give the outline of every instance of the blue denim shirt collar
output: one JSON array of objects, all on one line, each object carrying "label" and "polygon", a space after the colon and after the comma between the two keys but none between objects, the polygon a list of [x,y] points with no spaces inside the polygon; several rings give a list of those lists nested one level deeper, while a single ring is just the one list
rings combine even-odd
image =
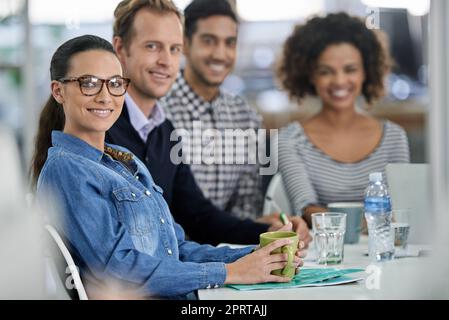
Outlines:
[{"label": "blue denim shirt collar", "polygon": [[[226,278],[225,263],[229,263],[249,253],[254,248],[232,249],[226,246],[218,248],[186,241],[183,229],[175,222],[163,197],[162,189],[155,185],[150,173],[142,162],[135,156],[130,162],[137,167],[136,174],[131,173],[120,161],[115,160],[80,139],[60,131],[52,131],[53,147],[49,149],[48,157],[39,177],[37,188],[38,198],[47,199],[46,191],[50,191],[52,196],[61,203],[61,210],[55,211],[50,220],[59,230],[63,230],[69,244],[70,242],[75,261],[80,267],[82,275],[92,272],[96,279],[122,279],[142,288],[143,292],[152,296],[181,298],[197,289],[223,285]],[[125,148],[114,145],[108,145],[115,149],[130,152]]]},{"label": "blue denim shirt collar", "polygon": [[104,154],[105,153],[97,149],[86,142],[72,135],[61,132],[62,131],[52,130],[52,144],[56,147],[60,147],[76,154],[78,154],[96,162],[100,162]]}]

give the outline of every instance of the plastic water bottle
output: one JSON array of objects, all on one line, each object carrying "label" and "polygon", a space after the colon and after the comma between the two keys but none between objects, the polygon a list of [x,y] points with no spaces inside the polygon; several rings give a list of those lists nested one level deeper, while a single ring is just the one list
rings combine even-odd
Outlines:
[{"label": "plastic water bottle", "polygon": [[369,237],[369,255],[371,260],[379,262],[391,260],[394,255],[394,242],[391,230],[391,219],[392,215],[391,208],[391,202],[387,186],[383,183],[382,174],[381,172],[374,172],[369,175],[369,179],[370,183],[366,189],[365,194],[364,206],[365,210],[365,217],[367,221]]}]

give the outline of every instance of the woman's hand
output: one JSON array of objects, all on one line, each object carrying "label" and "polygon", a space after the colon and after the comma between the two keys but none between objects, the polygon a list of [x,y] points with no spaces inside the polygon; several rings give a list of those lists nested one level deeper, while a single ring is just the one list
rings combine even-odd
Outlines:
[{"label": "woman's hand", "polygon": [[268,231],[293,231],[297,233],[300,240],[304,242],[304,248],[307,248],[309,244],[313,239],[310,233],[309,228],[306,222],[302,217],[296,216],[286,216],[290,223],[284,226],[281,221],[279,212],[275,212],[270,215],[265,216],[258,219],[258,221],[271,224]]},{"label": "woman's hand", "polygon": [[[283,246],[291,244],[293,240],[287,239],[279,239],[262,248],[260,248],[252,253],[245,256],[232,263],[226,264],[227,276],[226,274],[225,284],[251,284],[267,282],[290,282],[289,278],[270,274],[271,271],[284,268],[288,261],[288,254],[284,253],[269,254],[274,250]],[[302,254],[297,251],[294,258],[293,262],[296,268],[303,265]]]},{"label": "woman's hand", "polygon": [[293,225],[293,231],[297,233],[299,237],[300,240],[304,243],[304,247],[302,248],[307,248],[309,244],[312,240],[313,238],[310,233],[308,226],[306,222],[302,217],[296,216],[290,216],[292,217],[288,217],[288,218]]},{"label": "woman's hand", "polygon": [[309,228],[312,228],[312,222],[311,215],[314,213],[326,212],[328,211],[327,208],[316,205],[312,205],[305,207],[303,210],[303,219],[306,221]]}]

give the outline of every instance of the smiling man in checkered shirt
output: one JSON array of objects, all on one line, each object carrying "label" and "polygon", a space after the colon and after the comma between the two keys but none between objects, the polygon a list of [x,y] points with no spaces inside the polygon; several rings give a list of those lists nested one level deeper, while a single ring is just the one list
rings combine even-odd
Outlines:
[{"label": "smiling man in checkered shirt", "polygon": [[[203,192],[215,205],[240,217],[254,217],[262,211],[262,200],[261,178],[258,164],[248,164],[247,155],[244,164],[235,164],[236,160],[225,163],[225,155],[236,143],[226,145],[224,139],[210,141],[200,140],[205,130],[215,129],[224,136],[224,129],[252,129],[255,133],[261,126],[261,118],[243,99],[220,90],[220,86],[233,67],[236,56],[237,32],[237,17],[226,0],[221,1],[194,1],[185,10],[185,28],[184,51],[186,62],[185,69],[181,71],[170,92],[162,101],[168,117],[176,129],[186,129],[191,135],[191,139],[183,141],[183,152],[189,152],[189,163],[196,180]],[[207,143],[212,146],[214,153],[220,159],[205,165],[204,157]],[[234,150],[236,155],[243,156],[248,149],[248,138]]]},{"label": "smiling man in checkered shirt", "polygon": [[[227,1],[194,0],[185,10],[184,53],[186,60],[185,69],[180,72],[169,94],[162,99],[161,103],[175,128],[190,133],[189,139],[182,138],[182,156],[190,165],[198,184],[205,194],[215,205],[239,217],[257,218],[259,222],[273,223],[273,220],[280,220],[278,214],[261,217],[263,198],[258,164],[248,160],[248,149],[255,146],[256,140],[244,139],[244,144],[226,143],[225,131],[238,129],[242,131],[251,130],[257,135],[257,130],[262,127],[262,118],[242,98],[223,91],[220,87],[228,74],[232,71],[236,58],[236,51],[238,27],[238,21],[235,13]],[[300,217],[293,217],[292,221],[296,229],[300,224],[306,234],[308,229]],[[221,139],[208,139],[204,136],[207,131],[221,134]],[[234,149],[234,161],[230,164],[225,158]],[[206,161],[204,157],[212,151],[212,161]],[[244,163],[235,160],[240,157]]]}]

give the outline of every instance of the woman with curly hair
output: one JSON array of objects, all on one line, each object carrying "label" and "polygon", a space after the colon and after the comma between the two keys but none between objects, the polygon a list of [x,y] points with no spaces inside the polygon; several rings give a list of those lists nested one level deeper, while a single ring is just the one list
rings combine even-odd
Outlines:
[{"label": "woman with curly hair", "polygon": [[362,20],[343,13],[311,18],[306,24],[297,26],[284,45],[282,58],[277,71],[282,84],[291,97],[299,101],[308,95],[319,97],[322,106],[320,111],[302,124],[296,122],[281,130],[279,137],[279,166],[295,215],[303,216],[310,226],[312,212],[324,212],[328,203],[342,201],[362,201],[369,173],[376,171],[384,172],[387,163],[409,163],[409,148],[405,132],[400,126],[389,121],[380,121],[357,110],[356,101],[361,94],[369,105],[384,95],[384,79],[390,68],[390,56],[374,32],[366,27]]}]

